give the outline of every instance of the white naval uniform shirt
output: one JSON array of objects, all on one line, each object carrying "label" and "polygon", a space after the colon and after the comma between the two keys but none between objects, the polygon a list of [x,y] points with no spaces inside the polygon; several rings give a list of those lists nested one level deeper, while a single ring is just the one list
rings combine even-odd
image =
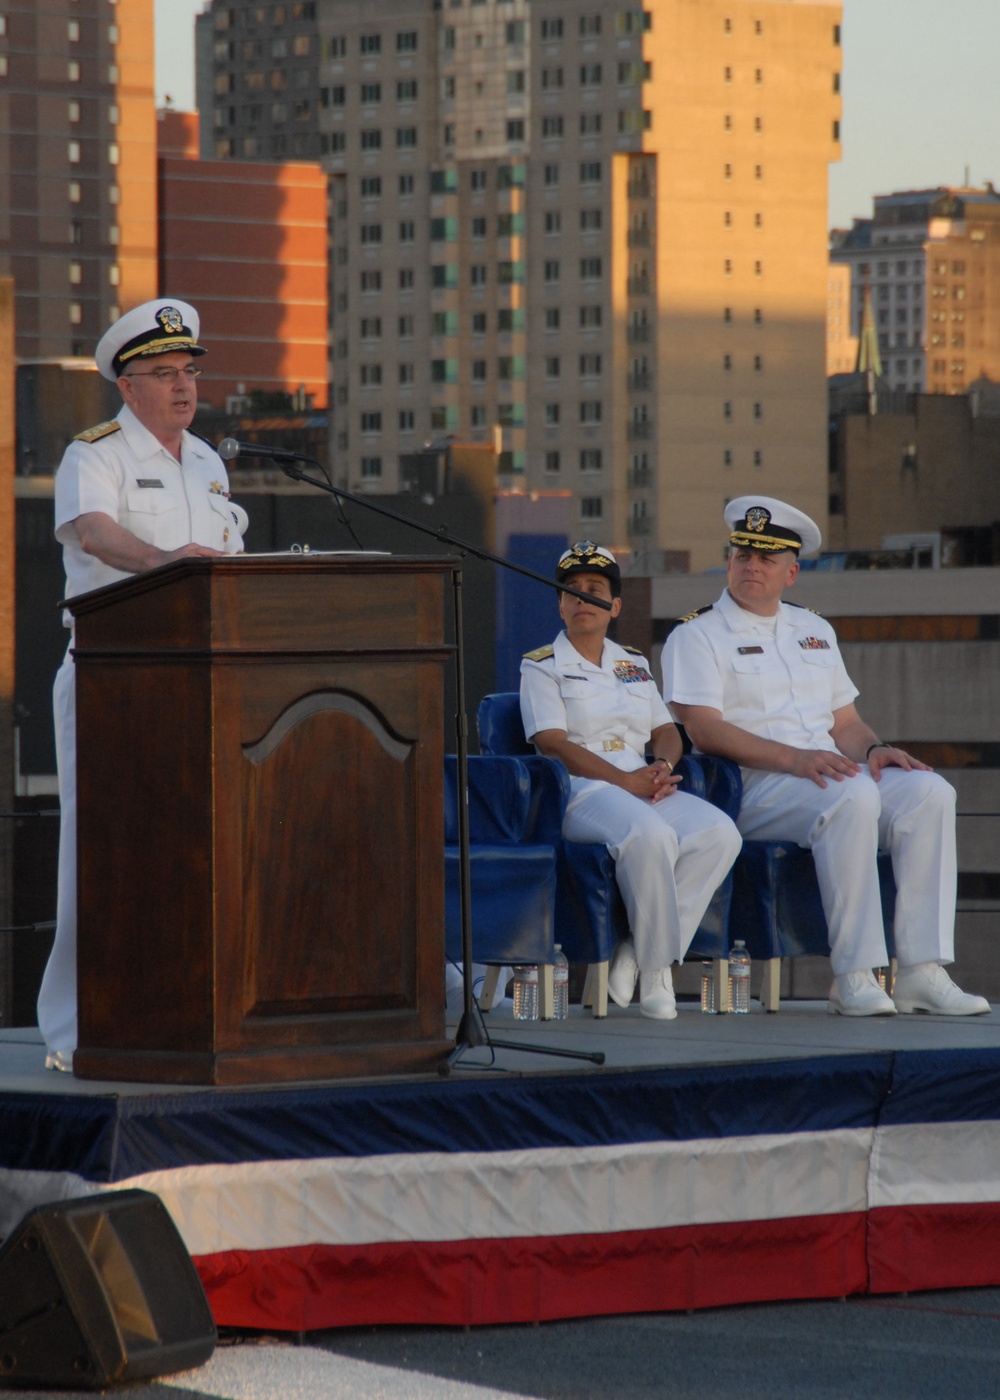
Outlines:
[{"label": "white naval uniform shirt", "polygon": [[814,612],[781,602],[775,619],[762,619],[740,607],[726,590],[712,608],[677,626],[668,638],[663,654],[664,694],[669,703],[710,707],[721,712],[723,719],[755,735],[799,748],[836,749],[830,734],[834,711],[852,702],[859,692],[846,673],[832,626]]},{"label": "white naval uniform shirt", "polygon": [[243,508],[228,500],[228,477],[222,460],[210,445],[188,431],[183,432],[180,465],[125,405],[115,419],[120,428],[91,442],[76,439],[68,445],[55,477],[55,534],[63,546],[68,598],[131,576],[82,551],[73,521],[83,513],[102,512],[144,542],[169,551],[193,542],[231,554],[241,552],[248,518]]},{"label": "white naval uniform shirt", "polygon": [[[645,658],[605,639],[600,666],[585,659],[573,646],[564,631],[557,636],[550,656],[535,661],[527,657],[521,663],[520,704],[525,733],[529,738],[546,728],[565,731],[569,740],[595,752],[621,771],[635,771],[645,765],[644,752],[652,731],[672,721]],[[604,743],[615,739],[623,742],[626,748],[605,750]]]}]

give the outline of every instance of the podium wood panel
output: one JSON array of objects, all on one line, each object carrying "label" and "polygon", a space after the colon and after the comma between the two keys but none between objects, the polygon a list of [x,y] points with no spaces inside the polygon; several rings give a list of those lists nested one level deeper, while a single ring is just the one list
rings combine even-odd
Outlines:
[{"label": "podium wood panel", "polygon": [[444,586],[451,566],[448,560],[360,555],[183,561],[73,600],[77,673],[79,965],[80,1041],[73,1068],[81,1077],[220,1084],[410,1072],[435,1068],[451,1047],[444,1034],[443,757]]}]

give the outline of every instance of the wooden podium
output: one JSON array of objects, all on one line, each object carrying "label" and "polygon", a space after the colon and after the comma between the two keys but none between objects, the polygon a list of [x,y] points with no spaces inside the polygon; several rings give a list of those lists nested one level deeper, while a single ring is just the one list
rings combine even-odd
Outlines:
[{"label": "wooden podium", "polygon": [[452,650],[443,637],[444,590],[452,562],[436,558],[338,554],[197,559],[176,563],[71,600],[76,629],[80,1035],[73,1069],[80,1077],[199,1084],[254,1083],[428,1071],[452,1049],[444,1028],[443,781],[443,674]]}]

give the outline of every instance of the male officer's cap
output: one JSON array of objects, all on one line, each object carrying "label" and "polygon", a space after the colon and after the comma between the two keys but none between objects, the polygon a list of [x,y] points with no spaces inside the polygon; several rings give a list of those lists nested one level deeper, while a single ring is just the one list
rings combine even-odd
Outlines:
[{"label": "male officer's cap", "polygon": [[95,358],[101,375],[114,383],[135,360],[172,352],[186,352],[195,356],[205,354],[205,348],[198,345],[200,321],[197,311],[185,302],[161,299],[147,302],[125,313],[109,328],[96,347]]},{"label": "male officer's cap", "polygon": [[621,596],[621,573],[615,557],[611,551],[588,540],[576,543],[560,556],[555,575],[557,581],[571,584],[574,576],[583,573],[597,574],[608,579],[613,597]]},{"label": "male officer's cap", "polygon": [[822,541],[821,532],[813,520],[802,512],[776,499],[764,496],[748,495],[733,499],[727,505],[724,513],[725,521],[730,530],[729,542],[731,546],[769,552],[792,550],[796,555],[816,553],[820,548]]}]

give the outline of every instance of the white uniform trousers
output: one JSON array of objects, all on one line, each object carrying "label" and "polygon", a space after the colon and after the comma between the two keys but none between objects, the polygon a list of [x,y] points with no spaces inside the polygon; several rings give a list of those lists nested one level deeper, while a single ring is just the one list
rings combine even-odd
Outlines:
[{"label": "white uniform trousers", "polygon": [[735,860],[742,843],[734,822],[709,802],[678,791],[655,805],[600,780],[573,779],[571,796],[564,816],[563,835],[570,841],[604,843],[616,863],[616,877],[628,915],[640,971],[649,972],[683,959],[714,893]]},{"label": "white uniform trousers", "polygon": [[77,1044],[77,880],[75,669],[68,653],[55,679],[53,694],[57,766],[60,802],[60,826],[56,928],[54,944],[42,980],[37,1006],[39,1028],[49,1051],[74,1050]]},{"label": "white uniform trousers", "polygon": [[899,965],[953,961],[957,872],[954,789],[936,773],[884,768],[877,784],[866,770],[839,783],[828,779],[826,789],[796,776],[744,770],[744,793],[738,824],[745,839],[785,840],[812,849],[831,945],[831,966],[835,975],[885,965],[888,960],[880,903],[876,859],[879,849],[891,855],[896,885],[895,944]]}]

